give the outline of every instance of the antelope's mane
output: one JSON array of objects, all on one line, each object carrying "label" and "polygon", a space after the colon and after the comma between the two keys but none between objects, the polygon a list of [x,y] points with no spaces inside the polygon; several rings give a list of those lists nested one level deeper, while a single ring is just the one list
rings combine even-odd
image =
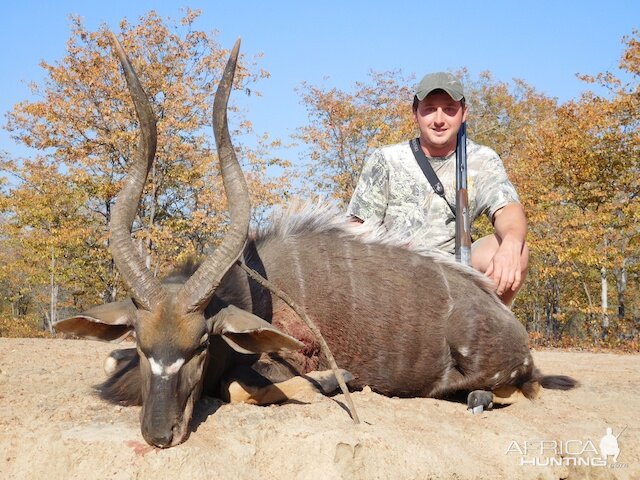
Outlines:
[{"label": "antelope's mane", "polygon": [[497,303],[504,306],[495,293],[493,283],[489,278],[472,268],[456,262],[452,255],[437,249],[421,246],[417,239],[398,229],[389,230],[383,226],[367,221],[363,223],[352,221],[345,211],[334,202],[326,201],[308,201],[304,202],[295,202],[286,207],[276,209],[271,216],[270,222],[251,231],[251,238],[258,243],[274,240],[284,241],[288,238],[319,234],[331,234],[354,241],[372,245],[382,245],[391,248],[401,248],[430,259],[446,268],[457,271],[474,282],[482,289],[494,297]]}]

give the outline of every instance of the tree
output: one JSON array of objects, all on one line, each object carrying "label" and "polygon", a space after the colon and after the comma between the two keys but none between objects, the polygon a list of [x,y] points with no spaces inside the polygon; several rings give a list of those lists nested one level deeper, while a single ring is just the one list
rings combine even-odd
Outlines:
[{"label": "tree", "polygon": [[[616,332],[615,338],[631,338],[634,334],[633,318],[638,318],[638,217],[639,149],[638,78],[640,52],[638,31],[625,39],[626,48],[620,64],[622,77],[607,72],[584,80],[600,84],[610,93],[607,97],[586,92],[577,99],[561,104],[522,81],[496,82],[488,71],[473,80],[465,69],[456,73],[463,78],[470,108],[468,127],[471,138],[494,149],[499,153],[516,188],[529,218],[528,242],[531,253],[528,279],[515,304],[515,313],[534,331],[553,339],[570,336],[588,339],[597,338],[605,329],[597,317],[603,312],[596,293],[615,276],[615,302],[605,294],[608,303],[617,303],[616,323],[610,329]],[[303,99],[308,106],[310,125],[300,130],[300,138],[311,145],[309,157],[316,172],[316,186],[346,203],[350,197],[364,158],[377,146],[409,139],[415,132],[411,115],[411,89],[397,73],[371,74],[369,81],[356,84],[353,93],[304,85]],[[479,221],[473,226],[476,239],[492,230],[488,221]],[[628,299],[634,299],[631,313],[627,307]]]},{"label": "tree", "polygon": [[[28,275],[40,275],[48,270],[41,265],[44,257],[51,269],[74,272],[78,282],[58,276],[57,285],[63,290],[66,304],[76,302],[81,306],[115,299],[120,286],[108,248],[108,231],[112,206],[139,135],[135,111],[117,61],[112,54],[105,28],[91,32],[86,30],[79,18],[74,17],[66,56],[54,64],[42,62],[48,76],[42,85],[32,85],[35,100],[20,101],[8,116],[8,128],[17,141],[40,152],[36,158],[23,159],[19,162],[5,162],[4,169],[19,181],[7,191],[6,229],[8,237],[17,238],[27,232],[40,232],[38,245],[25,242],[14,246],[32,263],[39,259],[41,269]],[[133,232],[150,269],[159,275],[166,273],[176,262],[199,254],[216,244],[223,234],[227,221],[224,195],[218,171],[210,125],[213,93],[228,53],[217,44],[214,34],[196,30],[193,26],[200,13],[189,10],[179,22],[170,23],[151,12],[134,25],[123,19],[118,35],[144,86],[158,120],[158,149]],[[276,178],[264,176],[266,165],[286,166],[286,162],[265,154],[265,138],[258,140],[258,149],[240,145],[254,202],[258,208],[275,203],[287,185],[286,173]],[[249,85],[269,75],[244,60],[238,67],[236,89],[258,95]],[[230,109],[236,135],[252,135],[251,123],[239,117],[233,105]],[[48,212],[45,220],[27,214],[37,203]],[[43,250],[55,247],[57,253],[45,255]],[[51,239],[45,247],[43,238]]]},{"label": "tree", "polygon": [[[621,69],[630,73],[630,82],[624,83],[609,73],[583,78],[590,82],[599,82],[611,93],[607,98],[587,91],[578,99],[564,103],[522,135],[527,140],[522,146],[522,166],[531,165],[530,169],[515,166],[516,178],[526,202],[530,199],[530,245],[532,249],[537,289],[546,284],[546,300],[536,303],[549,305],[556,318],[551,321],[554,333],[559,334],[560,322],[564,322],[564,328],[572,328],[571,322],[577,322],[581,330],[595,336],[600,330],[605,336],[609,326],[607,276],[614,271],[617,277],[618,331],[624,335],[625,305],[624,295],[629,267],[637,272],[638,232],[638,111],[637,53],[630,54],[637,46],[637,38],[629,38]],[[600,287],[602,291],[602,320],[599,327],[593,323],[598,310],[594,297]]]},{"label": "tree", "polygon": [[370,72],[369,82],[356,82],[351,92],[340,91],[336,88],[328,89],[303,83],[300,89],[303,103],[306,107],[310,121],[308,125],[299,129],[297,138],[306,143],[309,149],[308,157],[310,161],[308,176],[313,182],[313,191],[329,195],[343,203],[347,203],[357,182],[363,161],[376,147],[403,140],[416,133],[411,113],[412,92],[399,72]]},{"label": "tree", "polygon": [[[601,268],[603,275],[602,289],[606,288],[606,270],[611,271],[615,274],[618,307],[617,318],[619,323],[624,322],[626,315],[626,295],[628,272],[637,279],[639,268],[639,227],[640,209],[638,198],[640,191],[640,83],[640,31],[635,30],[623,39],[626,48],[619,63],[619,77],[610,72],[599,73],[596,77],[585,76],[581,77],[589,83],[597,83],[609,93],[609,98],[588,95],[594,118],[592,131],[595,141],[594,149],[605,157],[605,161],[599,164],[599,188],[595,189],[605,197],[601,211],[601,223],[605,229],[602,242],[605,261]],[[607,322],[606,309],[603,313],[603,322]]]}]

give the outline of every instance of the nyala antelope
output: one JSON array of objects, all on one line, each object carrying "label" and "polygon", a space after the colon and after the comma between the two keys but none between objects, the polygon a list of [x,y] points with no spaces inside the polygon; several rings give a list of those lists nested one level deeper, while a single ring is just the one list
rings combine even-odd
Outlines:
[{"label": "nyala antelope", "polygon": [[227,127],[227,106],[238,56],[239,42],[234,46],[214,98],[213,127],[231,222],[229,230],[219,247],[198,265],[187,265],[161,283],[147,268],[131,238],[132,225],[156,148],[156,121],[148,99],[122,47],[112,34],[113,48],[121,63],[139,121],[141,133],[138,149],[115,205],[110,228],[112,255],[131,296],[130,300],[102,305],[57,323],[56,330],[90,338],[116,342],[133,332],[137,348],[114,351],[108,359],[109,379],[97,388],[106,400],[123,404],[141,405],[141,431],[148,444],[164,448],[176,445],[187,439],[194,404],[203,393],[228,400],[263,404],[282,401],[309,387],[326,393],[336,387],[315,341],[303,324],[280,299],[258,285],[236,264],[240,260],[289,294],[318,325],[341,367],[350,372],[353,389],[369,385],[374,391],[391,396],[443,397],[458,391],[469,392],[468,407],[487,406],[494,402],[510,403],[518,395],[534,399],[540,387],[570,389],[577,383],[569,377],[542,375],[534,366],[525,329],[492,292],[490,281],[471,269],[429,252],[415,252],[380,234],[362,234],[362,229],[327,207],[307,208],[297,215],[286,214],[261,231],[249,233],[250,207],[248,191]]}]

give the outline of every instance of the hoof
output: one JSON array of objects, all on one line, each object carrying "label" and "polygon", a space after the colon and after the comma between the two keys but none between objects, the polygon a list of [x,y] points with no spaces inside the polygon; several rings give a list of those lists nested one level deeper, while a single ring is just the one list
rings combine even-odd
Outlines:
[{"label": "hoof", "polygon": [[[326,370],[322,371],[313,371],[303,376],[312,382],[322,393],[327,394],[334,392],[339,388],[339,384],[332,370]],[[342,369],[339,369],[344,379],[345,383],[349,383],[354,378],[352,374],[346,370]]]},{"label": "hoof", "polygon": [[476,390],[469,393],[467,400],[467,405],[469,412],[470,410],[473,415],[481,413],[486,409],[487,411],[493,407],[493,395],[491,391]]}]

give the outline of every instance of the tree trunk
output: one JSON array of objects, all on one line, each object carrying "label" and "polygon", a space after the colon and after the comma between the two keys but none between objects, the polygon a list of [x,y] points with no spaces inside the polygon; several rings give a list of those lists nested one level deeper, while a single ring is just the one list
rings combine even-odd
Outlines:
[{"label": "tree trunk", "polygon": [[51,250],[50,277],[50,311],[47,319],[45,315],[45,329],[48,329],[51,335],[53,335],[53,325],[57,320],[57,309],[58,289],[58,285],[56,285],[55,276],[56,261],[54,247]]},{"label": "tree trunk", "polygon": [[609,326],[608,305],[608,285],[606,275],[607,272],[604,266],[601,269],[601,296],[602,318],[601,322],[602,332],[601,336],[603,340],[607,339]]},{"label": "tree trunk", "polygon": [[[117,286],[117,273],[114,260],[111,257],[107,268],[108,272],[108,279],[102,295],[104,303],[108,303],[116,301]],[[110,229],[111,215],[111,199],[107,199],[105,203],[105,207],[107,223],[107,228]],[[108,251],[110,252],[110,236],[107,236],[106,245]]]},{"label": "tree trunk", "polygon": [[[584,293],[588,303],[588,313],[586,319],[583,323],[583,332],[595,341],[597,341],[597,336],[593,331],[593,322],[595,313],[595,309],[590,291],[586,281],[583,278],[581,281]],[[574,262],[574,267],[577,272],[578,268]]]},{"label": "tree trunk", "polygon": [[547,338],[556,338],[559,330],[558,314],[560,313],[560,290],[559,286],[555,280],[552,280],[550,286],[550,291],[547,298],[547,302],[545,310],[547,329]]},{"label": "tree trunk", "polygon": [[621,265],[620,269],[616,271],[616,284],[617,288],[618,308],[618,313],[617,315],[619,323],[622,323],[624,320],[626,312],[625,303],[625,295],[627,284],[627,267],[628,259],[624,258]]}]

